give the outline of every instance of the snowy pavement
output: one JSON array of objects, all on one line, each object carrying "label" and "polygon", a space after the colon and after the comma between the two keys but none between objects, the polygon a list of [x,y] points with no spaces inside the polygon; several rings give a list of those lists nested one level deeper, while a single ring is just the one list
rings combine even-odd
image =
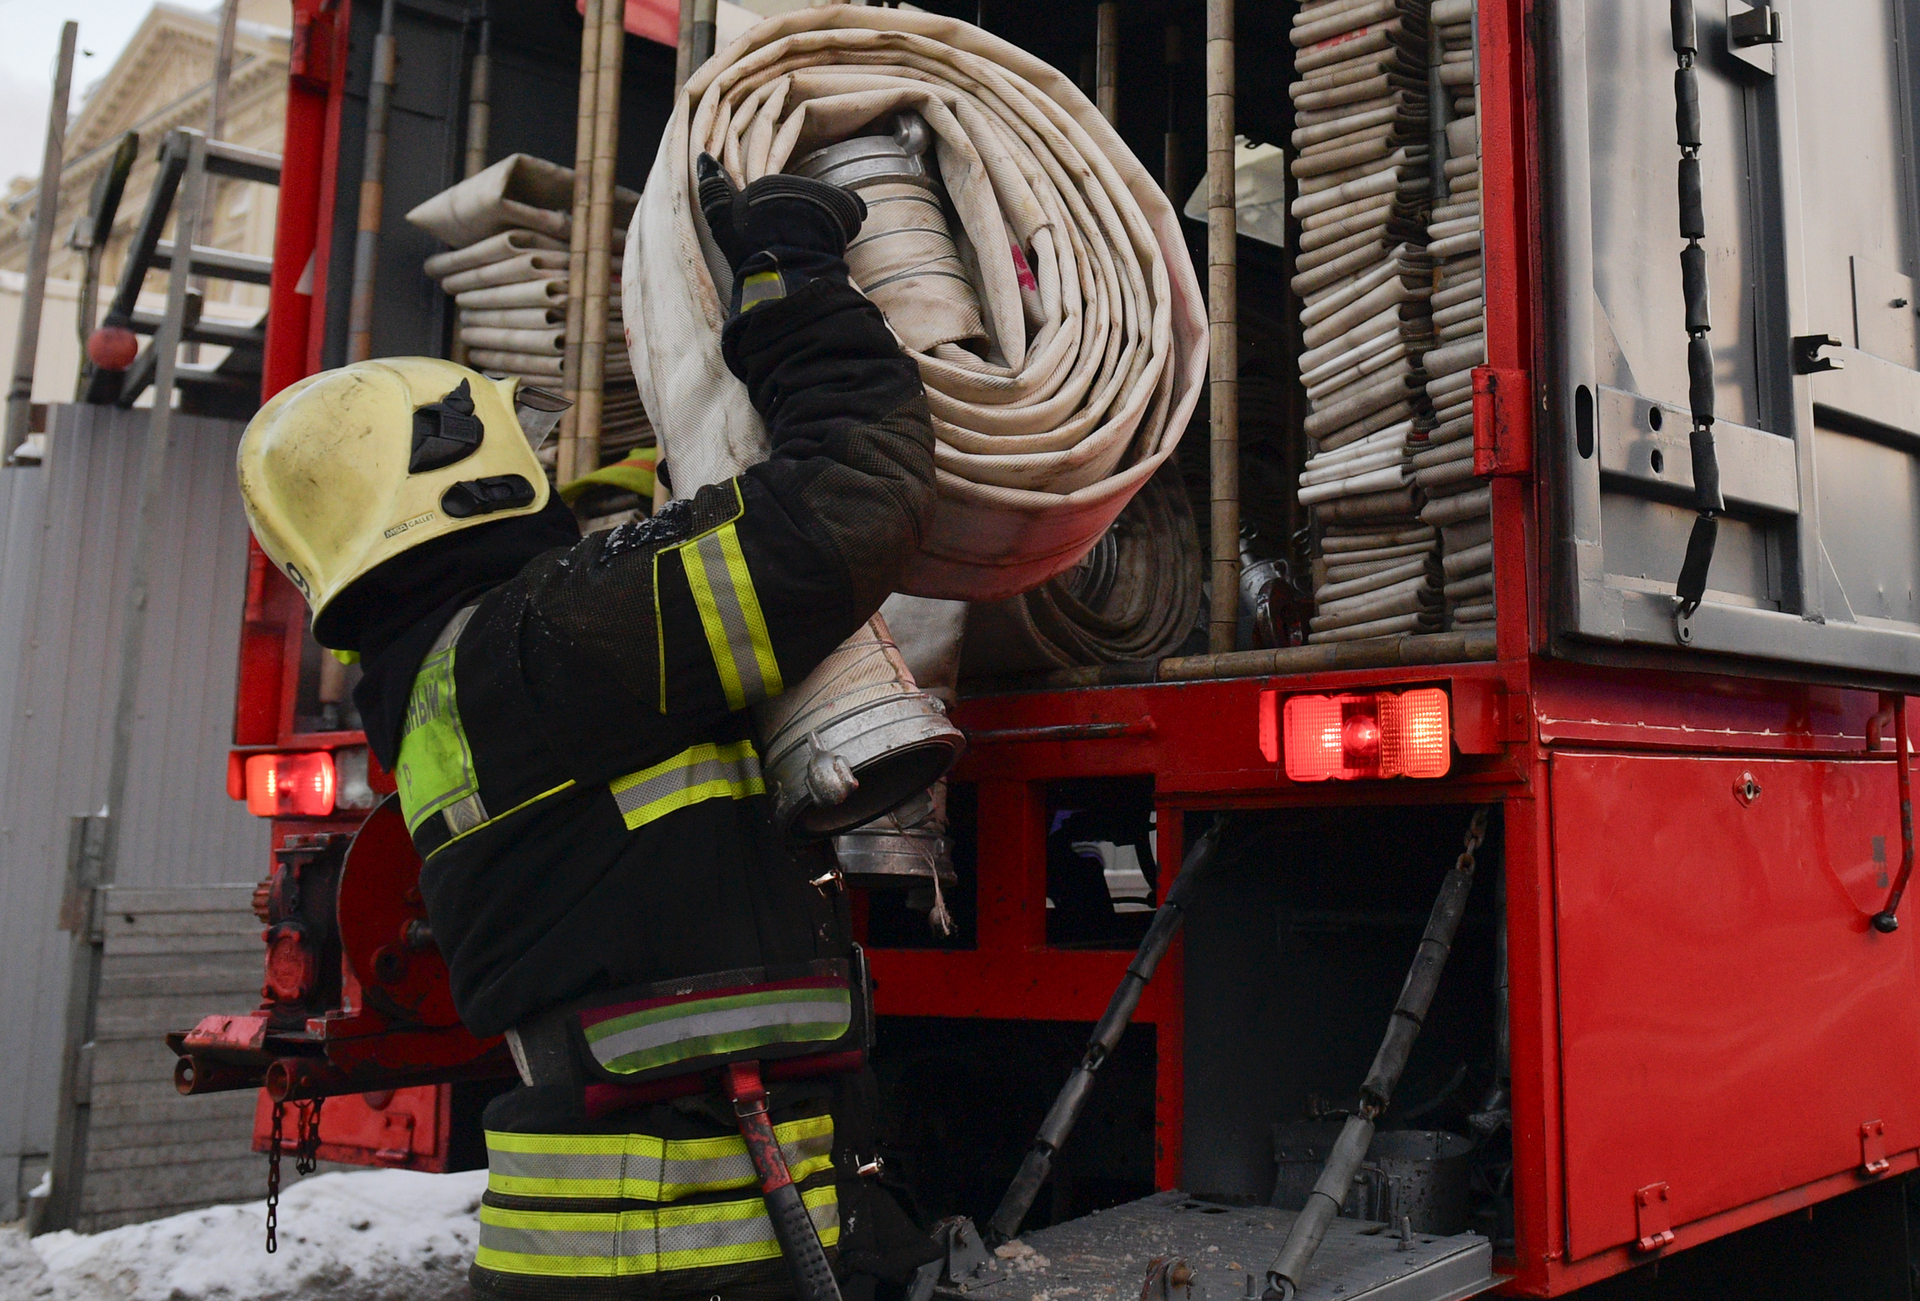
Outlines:
[{"label": "snowy pavement", "polygon": [[485,1170],[438,1176],[390,1169],[314,1176],[290,1186],[279,1201],[279,1251],[270,1257],[264,1250],[265,1202],[212,1207],[91,1235],[59,1232],[28,1240],[18,1228],[0,1229],[0,1301],[464,1301]]}]

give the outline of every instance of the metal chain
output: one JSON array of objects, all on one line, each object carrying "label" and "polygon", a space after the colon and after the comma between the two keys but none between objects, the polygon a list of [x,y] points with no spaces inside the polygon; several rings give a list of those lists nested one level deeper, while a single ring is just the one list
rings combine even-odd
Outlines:
[{"label": "metal chain", "polygon": [[321,1115],[324,1098],[317,1098],[302,1104],[303,1118],[302,1132],[296,1148],[295,1168],[298,1174],[305,1176],[313,1174],[317,1167]]},{"label": "metal chain", "polygon": [[[286,1102],[276,1100],[272,1107],[268,1154],[265,1250],[269,1255],[277,1252],[277,1227],[281,1180],[281,1166],[285,1124]],[[301,1112],[297,1124],[299,1134],[294,1150],[296,1172],[302,1176],[311,1175],[317,1168],[321,1114],[324,1098],[296,1104]]]},{"label": "metal chain", "polygon": [[1713,429],[1715,418],[1714,358],[1708,337],[1711,327],[1707,254],[1700,242],[1705,236],[1703,184],[1700,156],[1702,137],[1698,74],[1695,66],[1698,44],[1693,0],[1671,0],[1672,44],[1679,61],[1675,80],[1676,132],[1681,153],[1678,188],[1680,235],[1688,242],[1681,253],[1688,351],[1690,425],[1689,440],[1697,512],[1676,586],[1680,619],[1689,617],[1700,607],[1717,538],[1718,516],[1724,512]]},{"label": "metal chain", "polygon": [[266,1210],[266,1228],[265,1249],[268,1254],[277,1253],[277,1216],[281,1178],[281,1148],[284,1123],[285,1103],[276,1100],[273,1105],[269,1141]]},{"label": "metal chain", "polygon": [[1481,805],[1474,813],[1464,838],[1464,847],[1456,862],[1456,869],[1472,873],[1477,867],[1476,851],[1484,841],[1492,805]]}]

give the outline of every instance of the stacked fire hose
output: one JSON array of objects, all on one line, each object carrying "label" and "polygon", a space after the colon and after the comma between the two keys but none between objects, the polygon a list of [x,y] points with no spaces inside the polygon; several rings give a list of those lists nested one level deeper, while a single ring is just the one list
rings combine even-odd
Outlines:
[{"label": "stacked fire hose", "polygon": [[1432,20],[1441,58],[1436,80],[1447,101],[1445,197],[1437,200],[1428,229],[1428,250],[1435,265],[1435,290],[1431,300],[1436,344],[1425,356],[1426,390],[1438,424],[1428,437],[1431,450],[1415,457],[1416,476],[1427,499],[1421,518],[1441,530],[1444,592],[1451,628],[1488,627],[1494,622],[1490,488],[1472,473],[1472,419],[1471,369],[1485,363],[1485,311],[1482,273],[1480,171],[1472,0],[1433,0]]},{"label": "stacked fire hose", "polygon": [[[871,215],[847,254],[853,281],[879,305],[924,376],[934,421],[939,494],[935,515],[903,580],[907,593],[950,601],[989,602],[1014,598],[1078,564],[1172,451],[1198,397],[1207,352],[1204,308],[1176,216],[1153,180],[1083,93],[1047,64],[967,24],[912,10],[830,5],[766,19],[688,80],[628,235],[624,300],[633,368],[677,494],[734,475],[769,452],[764,427],[719,354],[731,276],[699,213],[694,160],[710,152],[738,184],[790,170],[857,188]],[[932,697],[920,692],[879,616],[844,649],[757,714],[765,766],[779,815],[814,833],[845,832],[916,797],[957,756],[959,738]],[[928,660],[957,665],[961,620],[954,618]]]},{"label": "stacked fire hose", "polygon": [[[453,247],[426,260],[424,270],[456,304],[456,337],[470,366],[489,374],[515,376],[530,384],[557,390],[564,386],[563,359],[569,288],[569,250],[573,178],[571,169],[516,153],[413,209],[407,219]],[[625,353],[617,349],[608,351],[601,450],[603,460],[620,460],[634,447],[651,441],[651,433]],[[628,191],[616,191],[616,208],[622,215],[631,213],[639,198]],[[621,326],[616,305],[610,316],[610,330]],[[613,272],[617,283],[621,267],[616,259]]]},{"label": "stacked fire hose", "polygon": [[1299,500],[1312,508],[1323,552],[1314,569],[1314,612],[1308,640],[1326,642],[1436,630],[1444,620],[1439,534],[1422,516],[1421,460],[1435,422],[1421,359],[1434,344],[1432,260],[1426,246],[1432,199],[1428,0],[1322,0],[1301,6],[1291,34],[1297,78],[1290,88],[1296,112],[1291,168],[1300,192],[1292,207],[1302,226],[1292,282],[1303,301],[1301,375],[1312,407],[1304,425],[1315,446],[1301,473]]}]

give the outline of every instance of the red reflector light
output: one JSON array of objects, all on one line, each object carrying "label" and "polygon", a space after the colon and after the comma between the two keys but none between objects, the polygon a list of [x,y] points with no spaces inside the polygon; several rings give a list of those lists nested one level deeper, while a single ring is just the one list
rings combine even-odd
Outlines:
[{"label": "red reflector light", "polygon": [[245,788],[249,813],[259,816],[325,816],[333,812],[335,805],[336,775],[332,756],[324,750],[291,754],[265,754],[248,756],[245,766]]},{"label": "red reflector light", "polygon": [[1285,770],[1290,780],[1303,782],[1341,779],[1405,777],[1428,778],[1444,776],[1450,768],[1451,748],[1449,704],[1444,689],[1424,688],[1400,693],[1353,693],[1334,696],[1295,696],[1285,701],[1283,723]]}]

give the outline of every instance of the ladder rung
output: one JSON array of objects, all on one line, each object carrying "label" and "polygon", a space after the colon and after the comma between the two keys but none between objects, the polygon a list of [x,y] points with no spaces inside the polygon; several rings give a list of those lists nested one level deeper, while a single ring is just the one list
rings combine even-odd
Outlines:
[{"label": "ladder rung", "polygon": [[[270,285],[273,265],[272,257],[234,252],[195,244],[192,255],[190,274],[262,285]],[[171,241],[157,241],[150,265],[155,268],[171,268],[176,244]]]},{"label": "ladder rung", "polygon": [[222,141],[209,141],[206,146],[205,166],[209,173],[235,179],[277,185],[280,179],[282,167],[282,156]]},{"label": "ladder rung", "polygon": [[[264,328],[260,325],[247,326],[232,322],[210,320],[203,316],[195,327],[183,332],[182,341],[232,347],[258,347],[264,342]],[[139,334],[157,334],[163,319],[160,313],[135,311],[129,326]]]}]

